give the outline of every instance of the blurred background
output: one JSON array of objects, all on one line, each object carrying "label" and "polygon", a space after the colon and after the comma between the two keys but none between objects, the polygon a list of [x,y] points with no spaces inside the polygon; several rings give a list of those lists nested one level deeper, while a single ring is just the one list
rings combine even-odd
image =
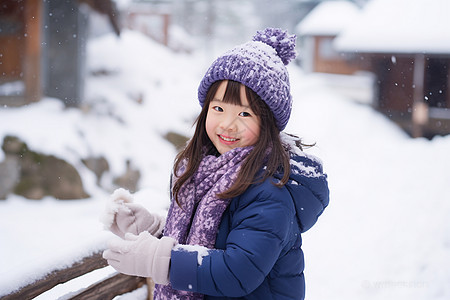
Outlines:
[{"label": "blurred background", "polygon": [[[288,66],[294,103],[292,117],[286,130],[317,146],[307,150],[322,159],[330,182],[331,199],[330,206],[313,229],[304,235],[306,259],[307,299],[448,299],[450,295],[450,223],[446,220],[450,214],[450,137],[450,25],[448,0],[188,0],[170,1],[116,0],[2,0],[0,6],[0,221],[0,296],[8,294],[103,248],[109,234],[103,231],[98,219],[111,192],[122,186],[134,193],[136,201],[164,215],[169,205],[168,182],[174,157],[192,134],[192,125],[200,109],[197,100],[198,83],[213,60],[227,49],[250,40],[256,31],[268,27],[280,27],[297,36],[297,58]],[[38,299],[56,299],[83,287],[63,287]],[[131,299],[145,298],[142,293]]]}]

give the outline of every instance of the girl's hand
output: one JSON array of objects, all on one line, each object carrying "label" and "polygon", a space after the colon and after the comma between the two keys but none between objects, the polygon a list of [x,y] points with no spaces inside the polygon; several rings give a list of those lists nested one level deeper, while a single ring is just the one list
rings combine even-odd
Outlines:
[{"label": "girl's hand", "polygon": [[147,232],[143,232],[137,236],[127,232],[124,240],[111,240],[108,245],[108,249],[103,252],[103,258],[107,260],[110,265],[119,272],[129,275],[145,277],[151,277],[155,283],[166,285],[169,283],[169,268],[172,248],[177,244],[175,239],[168,237],[163,237],[159,240]]},{"label": "girl's hand", "polygon": [[162,234],[165,223],[165,219],[158,215],[150,213],[141,205],[134,203],[124,203],[119,206],[113,222],[109,228],[109,230],[123,239],[126,233],[131,233],[138,236],[141,232],[147,231],[152,235],[159,238]]},{"label": "girl's hand", "polygon": [[165,223],[165,218],[149,212],[142,206],[133,202],[133,196],[127,190],[120,188],[113,193],[108,201],[104,212],[100,219],[107,229],[123,239],[126,233],[131,233],[138,236],[141,232],[147,231],[151,234],[159,238],[162,234]]}]

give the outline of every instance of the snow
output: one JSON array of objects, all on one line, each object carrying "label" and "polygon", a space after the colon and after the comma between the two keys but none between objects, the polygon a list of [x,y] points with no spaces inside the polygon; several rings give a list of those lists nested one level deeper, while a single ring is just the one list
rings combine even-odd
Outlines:
[{"label": "snow", "polygon": [[360,10],[354,3],[347,1],[325,1],[317,5],[296,27],[296,33],[302,36],[312,35],[327,36],[333,36],[337,35],[348,26],[351,25],[355,18],[360,14]]},{"label": "snow", "polygon": [[0,87],[0,95],[5,96],[20,95],[24,93],[25,87],[23,81],[13,81],[15,82],[10,82],[2,84]]},{"label": "snow", "polygon": [[203,246],[197,245],[184,245],[178,244],[174,249],[179,251],[196,252],[197,254],[197,261],[199,266],[202,265],[203,258],[208,255],[208,253],[209,249]]},{"label": "snow", "polygon": [[118,212],[121,206],[125,209],[126,213],[132,211],[126,207],[124,203],[133,203],[133,196],[128,190],[121,188],[115,190],[112,194],[110,198],[106,203],[104,213],[100,216],[100,220],[104,225],[105,229],[109,229],[113,224],[116,213]]},{"label": "snow", "polygon": [[287,132],[295,132],[295,128],[304,128],[300,135],[318,143],[313,149],[322,160],[328,173],[331,196],[330,206],[319,220],[318,224],[303,236],[306,266],[307,293],[311,299],[333,299],[337,293],[340,299],[447,299],[450,294],[448,283],[450,278],[450,225],[447,220],[450,212],[448,181],[450,181],[448,152],[450,148],[450,137],[437,137],[431,141],[423,139],[411,139],[386,119],[368,107],[354,103],[338,96],[323,88],[321,75],[311,75],[303,79],[303,91],[293,96],[297,101]]},{"label": "snow", "polygon": [[[432,140],[410,138],[387,119],[367,106],[353,101],[326,84],[326,78],[319,74],[305,74],[292,63],[289,68],[294,107],[286,132],[299,135],[305,143],[318,143],[306,152],[320,158],[328,175],[331,194],[330,205],[313,228],[303,235],[308,299],[450,299],[450,264],[450,194],[448,184],[450,180],[450,136],[436,137]],[[87,100],[83,109],[64,108],[57,99],[48,99],[19,108],[4,107],[0,111],[0,138],[11,133],[26,141],[31,149],[65,158],[77,167],[91,199],[61,201],[48,197],[38,202],[11,195],[0,206],[0,295],[33,281],[52,269],[65,267],[84,256],[104,248],[106,242],[114,235],[105,231],[99,219],[111,194],[97,187],[95,176],[79,161],[89,155],[104,155],[111,164],[108,177],[124,172],[124,161],[130,159],[142,172],[139,191],[133,195],[134,201],[157,213],[164,213],[168,208],[168,185],[175,149],[161,137],[170,130],[188,135],[192,134],[192,123],[199,111],[196,94],[201,77],[208,66],[203,58],[196,55],[176,54],[150,41],[136,32],[124,31],[120,40],[109,34],[91,41],[88,46],[89,70],[106,74],[87,77]],[[127,298],[143,299],[146,293],[142,289]],[[60,295],[76,291],[80,287],[63,287]],[[53,294],[45,299],[57,299]]]},{"label": "snow", "polygon": [[[84,289],[92,284],[95,284],[101,280],[112,277],[118,274],[113,268],[108,266],[104,268],[98,269],[76,278],[63,284],[58,285],[52,289],[32,299],[36,300],[55,299],[61,300],[70,299],[70,297],[76,295],[77,292],[82,292]],[[68,293],[67,291],[72,291]],[[120,299],[123,300],[124,298]]]},{"label": "snow", "polygon": [[446,54],[450,53],[450,20],[447,15],[450,10],[450,0],[370,0],[363,9],[362,13],[353,21],[351,25],[339,35],[335,42],[336,48],[340,51],[347,51],[393,53],[433,53]]}]

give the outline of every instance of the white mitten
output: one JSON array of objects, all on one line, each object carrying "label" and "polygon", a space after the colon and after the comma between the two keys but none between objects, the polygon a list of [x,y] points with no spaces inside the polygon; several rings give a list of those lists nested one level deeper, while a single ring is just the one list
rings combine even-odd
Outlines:
[{"label": "white mitten", "polygon": [[142,231],[147,231],[151,234],[157,237],[161,237],[165,222],[165,218],[156,214],[152,214],[142,206],[133,202],[133,197],[129,192],[121,188],[117,190],[112,194],[103,217],[101,219],[106,228],[123,239],[126,233],[132,233],[135,235],[139,235]]},{"label": "white mitten", "polygon": [[103,252],[103,258],[107,260],[110,265],[119,272],[130,275],[145,277],[151,277],[155,283],[166,285],[169,283],[169,271],[171,252],[173,247],[177,244],[176,240],[170,237],[163,237],[159,239],[146,232],[143,232],[138,236],[128,233],[125,236],[125,240],[111,240],[108,245],[108,249]]}]

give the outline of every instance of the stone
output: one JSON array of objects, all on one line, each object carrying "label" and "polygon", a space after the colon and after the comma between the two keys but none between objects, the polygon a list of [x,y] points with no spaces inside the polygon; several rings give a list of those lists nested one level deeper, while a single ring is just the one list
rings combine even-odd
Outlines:
[{"label": "stone", "polygon": [[126,160],[126,169],[125,173],[120,176],[115,178],[114,180],[114,184],[118,186],[126,189],[133,193],[134,192],[136,192],[139,180],[141,175],[139,170],[133,167],[130,160]]},{"label": "stone", "polygon": [[[14,184],[8,183],[9,191],[29,199],[41,199],[46,196],[51,196],[60,199],[81,199],[90,197],[84,190],[81,178],[77,170],[70,164],[64,160],[57,157],[36,152],[29,149],[25,142],[16,137],[10,136],[5,136],[2,148],[5,153],[4,169],[14,169],[18,170],[18,174],[13,175],[10,180],[14,180]],[[0,191],[0,195],[4,193]],[[12,184],[15,187],[11,188]]]},{"label": "stone", "polygon": [[171,131],[169,132],[167,132],[164,136],[164,138],[168,141],[175,147],[177,151],[181,151],[186,145],[189,139],[189,138],[181,134]]},{"label": "stone", "polygon": [[95,174],[97,179],[97,185],[100,186],[101,179],[104,173],[109,171],[109,164],[107,160],[102,156],[98,156],[100,157],[89,157],[85,159],[82,160],[83,164]]}]

